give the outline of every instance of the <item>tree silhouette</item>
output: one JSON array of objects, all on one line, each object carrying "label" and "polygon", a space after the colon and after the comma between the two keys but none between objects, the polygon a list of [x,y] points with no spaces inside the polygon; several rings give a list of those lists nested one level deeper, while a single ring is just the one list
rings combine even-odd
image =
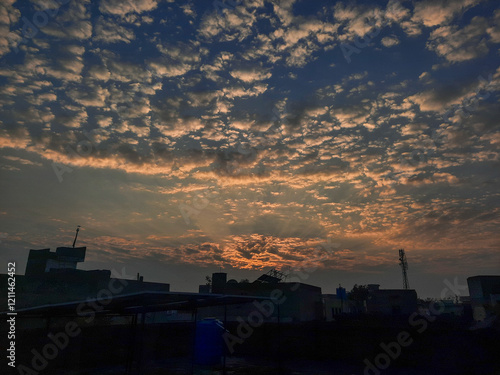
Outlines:
[{"label": "tree silhouette", "polygon": [[359,287],[356,283],[353,288],[349,294],[349,299],[358,303],[363,303],[363,301],[367,300],[369,295],[369,291],[367,286],[365,285],[359,285]]}]

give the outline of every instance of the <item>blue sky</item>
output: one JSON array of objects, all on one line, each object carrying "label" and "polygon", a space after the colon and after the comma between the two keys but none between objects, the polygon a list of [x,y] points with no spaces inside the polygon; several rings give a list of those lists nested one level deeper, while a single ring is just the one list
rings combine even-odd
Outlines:
[{"label": "blue sky", "polygon": [[0,195],[1,261],[16,260],[22,272],[29,249],[70,245],[76,225],[82,225],[79,244],[88,246],[85,269],[126,267],[131,275],[140,272],[147,279],[171,283],[173,290],[196,290],[205,275],[223,268],[234,278],[255,278],[273,266],[293,272],[309,264],[306,281],[332,293],[338,284],[380,283],[383,288],[396,288],[402,285],[396,250],[403,247],[408,255],[410,285],[422,296],[439,296],[444,280],[482,274],[498,274],[500,269],[499,236],[499,163],[500,11],[495,0],[338,2],[326,1],[240,1],[234,2],[133,0],[69,1],[4,1],[0,7]]}]

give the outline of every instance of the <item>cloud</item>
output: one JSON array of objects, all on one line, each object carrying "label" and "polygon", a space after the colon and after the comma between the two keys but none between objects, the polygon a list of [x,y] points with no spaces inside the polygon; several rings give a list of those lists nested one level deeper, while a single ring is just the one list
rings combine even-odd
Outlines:
[{"label": "cloud", "polygon": [[455,63],[474,59],[487,54],[489,50],[487,45],[486,34],[488,23],[485,18],[476,16],[471,20],[470,24],[461,29],[457,26],[443,26],[433,31],[430,36],[427,44],[427,48],[435,52],[440,56],[444,57],[448,62]]},{"label": "cloud", "polygon": [[258,1],[248,1],[238,4],[234,7],[230,6],[219,9],[215,9],[211,12],[207,12],[202,18],[200,23],[199,32],[202,37],[206,39],[215,39],[221,41],[230,41],[237,40],[241,42],[253,34],[253,29],[254,25],[257,21],[256,10],[264,6],[264,2],[260,0]]},{"label": "cloud", "polygon": [[96,24],[95,29],[95,35],[93,39],[97,41],[101,41],[105,43],[114,43],[121,42],[130,43],[134,38],[135,40],[135,35],[133,31],[117,24],[115,21],[101,17],[100,17]]},{"label": "cloud", "polygon": [[399,0],[389,0],[387,4],[386,8],[384,12],[384,18],[390,22],[390,23],[394,22],[394,23],[398,24],[411,15],[410,9],[403,6]]},{"label": "cloud", "polygon": [[427,27],[437,26],[449,23],[452,19],[456,17],[458,13],[463,12],[479,3],[480,0],[423,0],[415,3],[413,19],[415,22],[420,23]]},{"label": "cloud", "polygon": [[18,148],[22,149],[27,147],[31,143],[31,139],[28,130],[24,127],[18,127],[11,129],[0,129],[0,148],[13,148],[18,149]]},{"label": "cloud", "polygon": [[382,37],[381,43],[386,47],[392,47],[397,45],[401,42],[399,40],[396,36],[388,36],[383,38]]},{"label": "cloud", "polygon": [[419,78],[420,81],[423,81],[428,83],[432,82],[432,80],[431,76],[429,72],[424,72],[420,74],[418,78]]},{"label": "cloud", "polygon": [[435,173],[431,174],[429,173],[425,174],[423,173],[418,175],[414,175],[407,179],[402,183],[413,185],[424,185],[440,183],[444,183],[452,185],[458,183],[459,179],[455,176],[449,173]]},{"label": "cloud", "polygon": [[91,65],[88,70],[88,76],[96,80],[107,81],[110,79],[111,75],[110,71],[104,66],[102,65]]},{"label": "cloud", "polygon": [[347,6],[340,2],[338,2],[334,7],[334,16],[338,21],[342,23],[342,32],[339,33],[339,37],[341,41],[352,40],[357,37],[363,37],[369,33],[380,31],[384,21],[383,16],[383,11],[380,7],[362,6],[357,6],[351,3]]},{"label": "cloud", "polygon": [[99,9],[102,13],[106,13],[123,17],[131,13],[139,13],[148,12],[156,9],[158,5],[157,0],[101,0],[99,7]]},{"label": "cloud", "polygon": [[191,4],[183,4],[185,5],[181,5],[180,7],[186,16],[194,18],[196,18],[197,15],[195,10],[193,8],[195,7]]},{"label": "cloud", "polygon": [[174,77],[181,76],[192,70],[194,68],[190,64],[184,63],[172,63],[167,59],[163,59],[149,60],[149,65],[157,75],[161,76],[170,77]]},{"label": "cloud", "polygon": [[157,74],[161,76],[174,77],[183,75],[197,67],[201,61],[201,57],[209,52],[204,48],[200,48],[200,44],[196,42],[187,43],[181,42],[173,44],[157,44],[158,51],[162,53],[162,57],[150,60],[149,65],[155,72]]},{"label": "cloud", "polygon": [[106,99],[109,95],[109,91],[101,87],[92,85],[88,85],[87,87],[82,87],[78,89],[73,89],[68,91],[67,95],[79,104],[85,107],[91,106],[92,107],[104,107],[106,104]]},{"label": "cloud", "polygon": [[194,117],[180,117],[173,121],[164,122],[162,121],[157,121],[154,126],[164,135],[165,135],[177,138],[189,133],[195,131],[203,129],[205,125],[202,120]]},{"label": "cloud", "polygon": [[11,48],[17,45],[21,38],[18,34],[10,31],[12,25],[16,24],[19,19],[21,15],[20,11],[12,5],[17,1],[15,0],[7,0],[2,2],[0,6],[0,57],[4,55],[9,52]]},{"label": "cloud", "polygon": [[90,13],[87,8],[90,4],[90,0],[83,0],[77,2],[73,1],[69,3],[67,10],[63,8],[60,9],[58,14],[55,19],[55,22],[49,22],[49,24],[43,28],[43,32],[54,37],[64,39],[73,39],[82,40],[89,39],[92,35],[92,25],[90,21]]},{"label": "cloud", "polygon": [[495,43],[500,43],[500,9],[498,9],[494,11],[494,16],[491,22],[492,26],[488,27],[487,31],[490,36],[492,42]]},{"label": "cloud", "polygon": [[310,61],[312,56],[312,52],[314,52],[315,48],[309,48],[304,43],[303,45],[299,45],[290,50],[289,55],[286,59],[287,66],[292,67],[303,67]]},{"label": "cloud", "polygon": [[101,55],[106,68],[105,70],[101,67],[93,71],[96,75],[104,80],[107,78],[107,72],[109,72],[109,79],[124,83],[139,82],[147,83],[151,81],[152,73],[145,65],[121,60],[117,54],[110,52],[106,52]]},{"label": "cloud", "polygon": [[273,3],[273,8],[280,21],[284,26],[288,26],[292,23],[294,18],[293,11],[293,6],[296,1],[294,0],[280,0]]},{"label": "cloud", "polygon": [[342,128],[351,128],[363,124],[368,118],[369,114],[367,113],[367,109],[361,106],[353,106],[349,107],[338,108],[334,109],[333,114],[338,121],[339,121]]},{"label": "cloud", "polygon": [[266,92],[268,85],[266,84],[257,83],[252,86],[248,88],[243,87],[238,85],[232,86],[226,86],[222,91],[224,98],[230,99],[247,97],[251,97],[258,96]]},{"label": "cloud", "polygon": [[20,157],[14,156],[3,156],[4,159],[19,163],[23,165],[28,165],[41,167],[43,165],[40,163],[31,161]]},{"label": "cloud", "polygon": [[[44,65],[45,74],[54,78],[66,81],[81,81],[82,77],[82,72],[84,68],[84,62],[83,55],[85,51],[85,48],[81,46],[70,44],[72,45],[62,45],[55,48],[57,53],[52,60],[47,56],[45,60],[40,57],[39,62]],[[33,60],[37,60],[36,56]]]},{"label": "cloud", "polygon": [[65,127],[70,128],[78,129],[83,127],[86,122],[88,118],[87,110],[82,110],[76,112],[72,111],[68,111],[64,114],[58,115],[55,120]]},{"label": "cloud", "polygon": [[[102,257],[124,260],[146,257],[202,266],[217,264],[252,269],[282,265],[296,266],[314,255],[313,248],[329,234],[340,237],[343,245],[320,264],[325,268],[352,268],[393,263],[393,255],[384,249],[402,246],[437,249],[468,242],[463,254],[481,253],[475,246],[492,247],[499,212],[485,207],[495,207],[497,178],[494,172],[500,158],[497,102],[500,72],[492,72],[491,83],[478,85],[477,74],[488,76],[490,70],[474,71],[457,63],[476,59],[476,66],[491,66],[488,51],[497,48],[499,10],[491,16],[479,16],[484,8],[471,9],[473,2],[432,1],[437,10],[434,15],[414,1],[416,12],[412,18],[411,2],[390,0],[386,6],[309,4],[305,8],[293,1],[249,1],[217,14],[211,3],[200,9],[195,2],[180,6],[173,2],[158,7],[156,1],[103,1],[91,7],[89,2],[73,2],[62,8],[50,24],[17,55],[8,55],[0,38],[0,55],[4,50],[5,62],[0,69],[2,79],[0,147],[7,155],[8,172],[39,168],[20,188],[41,175],[39,185],[59,194],[96,192],[84,185],[89,181],[99,186],[103,173],[117,184],[101,195],[117,202],[121,214],[110,216],[95,209],[95,225],[123,229],[144,240],[121,240],[113,236],[96,236]],[[356,66],[346,67],[338,47],[339,42],[355,39],[382,30]],[[177,205],[183,203],[192,205],[195,195],[209,184],[221,188],[188,228]],[[411,46],[427,46],[427,50],[394,55],[403,60],[421,52],[418,66],[399,69],[385,63],[395,51],[386,49],[406,42],[412,35]],[[465,103],[480,87],[484,99],[466,114],[452,113],[447,123],[442,117],[446,110]],[[50,162],[59,162],[74,169],[62,188],[54,188]],[[0,28],[13,27],[20,16],[11,1],[0,6]],[[81,143],[92,129],[93,149],[87,156],[82,150]],[[246,155],[237,147],[247,141],[253,149]],[[172,18],[160,20],[162,9],[172,10]],[[411,157],[423,149],[424,157],[418,162]],[[470,12],[464,20],[457,21],[464,10]],[[270,131],[272,125],[280,125],[279,132]],[[136,206],[122,208],[119,201]],[[434,67],[436,55],[443,63]]]},{"label": "cloud", "polygon": [[443,112],[447,109],[450,109],[452,105],[459,104],[467,97],[475,93],[475,92],[481,84],[481,82],[475,81],[468,81],[466,82],[459,82],[449,85],[444,86],[442,85],[432,89],[426,90],[408,97],[408,99],[418,105],[421,111],[428,111]]},{"label": "cloud", "polygon": [[242,69],[234,70],[230,72],[231,76],[240,80],[247,83],[252,83],[250,82],[265,80],[271,77],[271,73],[262,68],[251,68],[249,69]]}]

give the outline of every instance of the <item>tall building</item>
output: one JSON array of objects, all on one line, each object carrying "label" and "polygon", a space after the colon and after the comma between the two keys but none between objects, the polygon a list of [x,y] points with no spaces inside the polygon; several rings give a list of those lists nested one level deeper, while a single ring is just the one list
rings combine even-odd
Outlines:
[{"label": "tall building", "polygon": [[477,276],[469,277],[467,280],[469,291],[471,304],[473,312],[473,316],[476,321],[481,321],[487,318],[489,315],[493,313],[494,309],[500,307],[500,276],[492,276]]},{"label": "tall building", "polygon": [[[116,282],[122,280],[120,291],[114,294],[126,294],[157,291],[170,292],[170,285],[165,283],[145,282],[142,276],[138,274],[136,279],[122,279],[123,271],[99,270],[83,270],[77,269],[77,264],[85,261],[86,247],[57,247],[55,253],[48,248],[39,250],[30,250],[24,276],[16,275],[16,283],[23,291],[16,300],[17,307],[22,308],[80,300],[93,296],[97,296],[100,291],[106,290],[111,282],[114,286]],[[7,275],[2,275],[1,280]]]},{"label": "tall building", "polygon": [[213,273],[212,276],[212,293],[219,294],[220,294],[224,293],[227,281],[227,273],[219,272],[217,273]]},{"label": "tall building", "polygon": [[70,247],[58,247],[55,252],[51,252],[50,248],[38,250],[30,250],[25,272],[25,276],[36,276],[42,275],[45,273],[60,270],[76,270],[78,263],[85,261],[86,247],[78,247],[74,248]]}]

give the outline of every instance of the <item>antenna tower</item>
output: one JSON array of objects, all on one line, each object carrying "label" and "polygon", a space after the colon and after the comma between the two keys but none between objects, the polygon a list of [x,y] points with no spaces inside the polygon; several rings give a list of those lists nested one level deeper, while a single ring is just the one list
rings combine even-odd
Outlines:
[{"label": "antenna tower", "polygon": [[81,226],[79,225],[77,225],[76,232],[72,247],[75,248],[76,241],[78,236],[78,232],[79,232]]},{"label": "antenna tower", "polygon": [[408,268],[408,264],[404,249],[400,249],[399,252],[399,257],[400,265],[402,269],[403,281],[403,288],[405,289],[409,289],[409,285],[407,273]]}]

